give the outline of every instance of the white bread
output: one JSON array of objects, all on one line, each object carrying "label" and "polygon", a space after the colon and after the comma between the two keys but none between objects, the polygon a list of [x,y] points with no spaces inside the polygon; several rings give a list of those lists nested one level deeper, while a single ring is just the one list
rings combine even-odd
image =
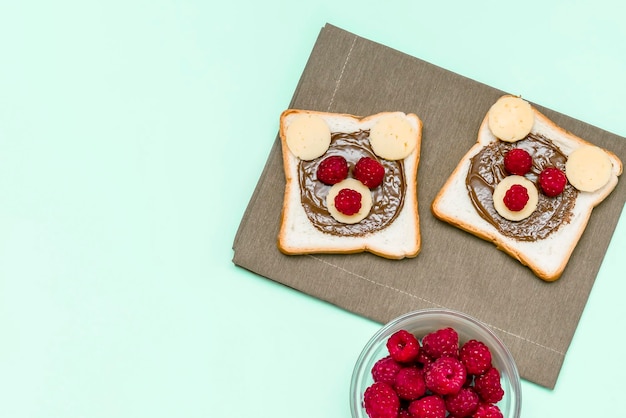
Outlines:
[{"label": "white bread", "polygon": [[[603,201],[617,185],[618,177],[622,172],[622,163],[617,156],[607,150],[603,150],[608,156],[612,165],[610,178],[604,186],[593,192],[578,192],[570,221],[560,225],[557,230],[544,238],[533,241],[522,241],[503,235],[490,223],[481,217],[470,199],[466,184],[466,178],[470,165],[470,159],[488,145],[498,140],[488,128],[488,114],[480,125],[477,142],[462,159],[434,200],[431,207],[433,214],[438,218],[495,244],[500,249],[530,268],[538,277],[546,281],[554,281],[560,277],[568,262],[573,251],[585,229],[594,207]],[[533,107],[534,119],[531,134],[537,134],[549,139],[567,156],[577,149],[590,143],[559,127]]]},{"label": "white bread", "polygon": [[[361,118],[353,115],[293,109],[288,109],[281,114],[279,135],[281,140],[284,169],[286,181],[280,228],[277,245],[281,252],[290,255],[321,253],[344,254],[355,253],[367,251],[385,258],[396,259],[415,257],[421,249],[417,196],[417,174],[421,144],[422,121],[414,114],[405,114],[401,112],[385,112]],[[296,117],[303,114],[319,116],[327,123],[331,133],[351,133],[371,130],[381,118],[392,115],[400,117],[410,123],[416,145],[407,157],[400,161],[403,168],[406,191],[403,204],[396,218],[383,229],[369,232],[364,235],[354,236],[349,234],[339,235],[321,231],[310,220],[302,204],[299,176],[299,165],[301,160],[291,152],[287,143],[286,132],[289,126]],[[356,162],[353,156],[345,156],[352,168]],[[318,162],[325,158],[323,154],[312,162]],[[385,173],[385,181],[389,181],[389,174]],[[337,152],[341,148],[336,147],[333,152]],[[326,196],[319,196],[324,202]],[[348,177],[352,177],[351,169]]]}]

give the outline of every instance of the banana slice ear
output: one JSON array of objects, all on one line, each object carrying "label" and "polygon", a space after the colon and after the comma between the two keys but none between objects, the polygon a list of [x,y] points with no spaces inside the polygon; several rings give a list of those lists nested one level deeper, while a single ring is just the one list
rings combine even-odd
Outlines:
[{"label": "banana slice ear", "polygon": [[319,116],[312,114],[302,114],[295,117],[286,128],[286,141],[289,149],[296,157],[307,161],[312,160],[321,156],[328,150],[331,140],[331,133],[328,124]]},{"label": "banana slice ear", "polygon": [[370,143],[375,154],[380,157],[389,160],[400,160],[405,158],[413,152],[417,145],[417,136],[413,127],[406,118],[405,115],[391,114],[380,119],[370,130]]},{"label": "banana slice ear", "polygon": [[492,105],[488,113],[488,124],[491,131],[498,139],[508,142],[515,142],[526,137],[533,127],[534,121],[534,113],[530,104],[526,101],[518,97],[512,96],[503,96]]},{"label": "banana slice ear", "polygon": [[608,183],[612,174],[612,164],[608,154],[598,147],[594,146],[583,146],[573,151],[568,157],[566,164],[566,175],[569,181],[576,189],[586,192],[593,192],[599,189]]}]

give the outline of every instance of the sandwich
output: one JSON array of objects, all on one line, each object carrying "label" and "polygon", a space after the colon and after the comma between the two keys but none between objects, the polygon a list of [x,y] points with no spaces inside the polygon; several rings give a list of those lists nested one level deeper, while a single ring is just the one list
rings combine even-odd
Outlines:
[{"label": "sandwich", "polygon": [[415,114],[399,112],[383,112],[364,117],[344,114],[295,109],[288,109],[281,114],[279,132],[286,183],[277,245],[280,251],[288,255],[313,254],[317,253],[340,254],[367,252],[389,259],[403,259],[417,256],[421,247],[417,194],[417,173],[420,154],[422,122]]},{"label": "sandwich", "polygon": [[576,246],[585,230],[593,209],[603,201],[614,189],[622,172],[622,163],[616,155],[581,138],[556,125],[528,102],[519,96],[504,95],[491,106],[479,128],[477,141],[466,153],[434,199],[431,209],[435,217],[494,244],[498,248],[532,270],[537,277],[546,281],[553,281],[560,278]]}]

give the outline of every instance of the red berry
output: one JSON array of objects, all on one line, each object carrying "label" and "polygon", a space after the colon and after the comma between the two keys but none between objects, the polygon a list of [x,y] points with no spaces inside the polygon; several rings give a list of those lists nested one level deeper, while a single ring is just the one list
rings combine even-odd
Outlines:
[{"label": "red berry", "polygon": [[391,386],[385,383],[377,382],[367,388],[364,393],[363,404],[367,413],[370,418],[395,418],[397,417],[400,405],[400,401],[397,395]]},{"label": "red berry", "polygon": [[420,347],[417,338],[411,333],[405,330],[399,330],[390,336],[386,342],[386,346],[391,357],[396,361],[402,363],[408,363],[415,360],[419,353]]},{"label": "red berry", "polygon": [[469,417],[477,408],[479,404],[479,397],[474,391],[474,390],[468,387],[461,388],[456,394],[448,395],[444,397],[446,408],[451,415],[457,418]]},{"label": "red berry", "polygon": [[413,418],[446,418],[446,410],[444,400],[440,396],[434,395],[429,395],[421,398],[410,403],[408,409]]},{"label": "red berry", "polygon": [[467,374],[465,383],[464,383],[463,387],[469,387],[473,385],[475,375],[470,374],[466,368],[466,374]]},{"label": "red berry", "polygon": [[348,164],[344,157],[338,155],[334,155],[326,158],[319,163],[317,170],[317,178],[322,182],[329,185],[335,184],[347,178],[349,169]]},{"label": "red berry", "polygon": [[567,181],[566,175],[559,169],[555,167],[547,167],[540,173],[539,178],[539,184],[541,189],[545,195],[550,197],[554,197],[562,193],[566,185]]},{"label": "red berry", "polygon": [[391,356],[386,356],[375,363],[371,371],[374,382],[383,382],[392,385],[394,384],[396,376],[403,367],[402,365],[391,358]]},{"label": "red berry", "polygon": [[474,340],[473,339],[466,342],[460,349],[459,358],[466,368],[468,374],[481,375],[491,367],[492,357],[490,350],[485,344],[480,341]]},{"label": "red berry", "polygon": [[497,369],[492,367],[482,375],[475,378],[474,383],[474,388],[476,392],[482,400],[487,403],[497,403],[504,397],[504,391],[501,385],[500,374]]},{"label": "red berry", "polygon": [[372,158],[368,157],[363,157],[355,164],[353,172],[354,178],[360,181],[369,188],[372,189],[378,186],[383,182],[385,171],[384,167],[379,162]]},{"label": "red berry", "polygon": [[507,208],[512,211],[521,211],[526,205],[529,199],[528,191],[525,187],[519,184],[513,184],[506,192],[503,201]]},{"label": "red berry", "polygon": [[504,166],[506,170],[509,174],[518,175],[522,176],[529,172],[532,166],[532,158],[526,150],[519,148],[514,148],[507,152],[504,158]]},{"label": "red berry", "polygon": [[400,399],[411,401],[422,397],[426,392],[426,388],[423,371],[417,367],[412,366],[406,367],[399,371],[395,377],[394,388]]},{"label": "red berry", "polygon": [[413,417],[410,412],[406,409],[401,407],[401,408],[398,414],[398,418],[413,418]]},{"label": "red berry", "polygon": [[377,361],[371,371],[375,382],[364,392],[363,405],[369,418],[503,418],[500,410],[496,405],[504,396],[499,372],[492,364],[492,356],[488,347],[480,341],[472,339],[459,346],[459,336],[453,328],[448,327],[426,334],[420,341],[417,336],[406,330],[400,330],[393,333],[386,342],[389,355]]},{"label": "red berry", "polygon": [[423,350],[428,356],[434,360],[443,356],[454,357],[458,357],[459,342],[458,337],[458,333],[453,328],[448,327],[430,333],[424,336],[422,340],[422,346]]},{"label": "red berry", "polygon": [[501,411],[498,406],[491,404],[485,403],[481,403],[478,407],[472,416],[472,418],[503,418],[503,415]]},{"label": "red berry", "polygon": [[416,359],[415,358],[415,362],[421,364],[424,368],[428,365],[434,361],[434,360],[431,356],[426,353],[424,349],[420,349],[420,350]]},{"label": "red berry", "polygon": [[434,393],[441,395],[445,395],[457,393],[461,389],[465,383],[467,374],[465,368],[458,359],[451,357],[439,357],[435,362],[430,365],[425,374],[426,387]]},{"label": "red berry", "polygon": [[348,216],[353,215],[359,211],[361,207],[361,194],[353,189],[344,188],[340,190],[334,199],[335,206],[338,211]]}]

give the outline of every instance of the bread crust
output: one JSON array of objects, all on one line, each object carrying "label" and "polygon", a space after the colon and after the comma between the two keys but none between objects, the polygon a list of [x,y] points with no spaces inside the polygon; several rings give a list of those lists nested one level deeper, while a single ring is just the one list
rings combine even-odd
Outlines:
[{"label": "bread crust", "polygon": [[[468,151],[459,163],[431,204],[431,210],[435,217],[487,241],[492,242],[495,246],[531,269],[538,278],[547,281],[554,281],[560,278],[569,260],[572,253],[585,229],[594,207],[601,203],[612,191],[616,186],[623,169],[622,163],[614,153],[604,150],[612,162],[612,172],[609,182],[593,193],[579,191],[574,208],[574,215],[569,223],[562,225],[546,238],[530,242],[517,240],[503,235],[491,224],[479,216],[470,199],[465,184],[471,158],[486,146],[498,139],[489,131],[487,114],[480,125],[477,142]],[[553,141],[566,156],[579,147],[592,144],[560,127],[532,106],[535,118],[531,133],[543,135]]]},{"label": "bread crust", "polygon": [[[280,116],[279,136],[281,141],[283,165],[286,183],[282,208],[280,228],[277,241],[278,250],[288,255],[297,255],[321,253],[332,254],[351,254],[363,252],[369,252],[381,257],[392,259],[412,258],[418,255],[421,249],[421,239],[417,195],[417,174],[420,156],[422,129],[422,122],[417,115],[411,113],[407,114],[400,112],[383,112],[363,117],[340,113],[334,113],[297,109],[286,109]],[[413,125],[417,138],[416,148],[403,161],[406,189],[406,194],[402,208],[396,219],[384,229],[372,232],[362,236],[339,236],[319,231],[309,220],[302,206],[298,170],[299,159],[288,149],[286,138],[286,131],[292,117],[303,114],[314,114],[325,120],[328,124],[332,133],[352,133],[362,129],[370,129],[376,121],[387,115],[398,114],[406,118]]]}]

